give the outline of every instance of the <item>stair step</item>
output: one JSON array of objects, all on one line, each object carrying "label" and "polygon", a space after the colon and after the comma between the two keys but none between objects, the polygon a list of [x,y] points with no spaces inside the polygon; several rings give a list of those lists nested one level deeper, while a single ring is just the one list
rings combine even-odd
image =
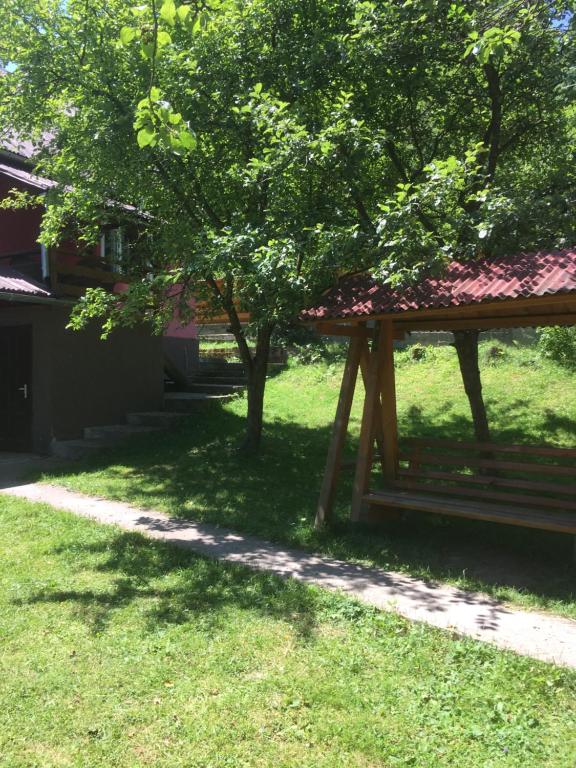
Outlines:
[{"label": "stair step", "polygon": [[187,390],[191,393],[220,394],[233,394],[241,391],[245,388],[244,385],[226,384],[215,384],[195,383],[195,382],[188,385]]},{"label": "stair step", "polygon": [[239,386],[246,386],[247,382],[245,377],[232,375],[228,376],[222,375],[221,376],[201,374],[196,376],[191,380],[190,384],[213,384]]},{"label": "stair step", "polygon": [[222,374],[226,375],[230,374],[235,375],[245,375],[245,369],[243,363],[237,362],[230,362],[220,358],[215,358],[204,360],[201,359],[196,369],[197,374],[209,373],[214,372],[215,376]]},{"label": "stair step", "polygon": [[50,447],[51,456],[67,460],[74,460],[79,459],[96,454],[110,445],[109,441],[101,440],[72,439],[70,440],[53,440]]},{"label": "stair step", "polygon": [[185,414],[174,412],[159,411],[157,412],[149,412],[133,413],[127,414],[127,423],[131,425],[149,427],[154,427],[167,429],[180,423],[185,418]]},{"label": "stair step", "polygon": [[166,392],[164,398],[166,412],[185,413],[193,411],[203,407],[211,403],[218,403],[222,404],[235,398],[235,394],[211,394],[191,392]]},{"label": "stair step", "polygon": [[116,425],[109,425],[85,427],[83,431],[85,440],[105,440],[111,442],[119,441],[134,435],[143,434],[150,432],[156,431],[160,428],[156,426],[126,424],[120,424]]}]

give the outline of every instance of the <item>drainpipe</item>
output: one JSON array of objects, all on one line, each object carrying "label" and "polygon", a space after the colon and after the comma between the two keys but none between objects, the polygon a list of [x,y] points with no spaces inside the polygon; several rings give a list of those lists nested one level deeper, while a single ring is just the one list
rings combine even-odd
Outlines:
[{"label": "drainpipe", "polygon": [[49,261],[48,254],[48,250],[45,245],[41,245],[41,259],[42,279],[46,281],[50,275]]}]

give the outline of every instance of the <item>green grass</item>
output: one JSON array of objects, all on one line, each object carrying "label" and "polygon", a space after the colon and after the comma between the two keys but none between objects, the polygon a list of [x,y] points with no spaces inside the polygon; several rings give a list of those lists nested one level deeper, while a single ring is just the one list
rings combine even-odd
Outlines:
[{"label": "green grass", "polygon": [[456,637],[288,580],[206,560],[177,549],[39,505],[1,497],[0,504],[0,761],[2,768],[128,768],[146,766],[161,768],[357,767],[480,768],[573,767],[576,748],[576,674]]},{"label": "green grass", "polygon": [[[312,526],[343,366],[336,364],[293,365],[267,383],[265,450],[259,458],[244,459],[234,451],[244,427],[245,399],[195,415],[179,430],[134,441],[54,479],[76,490],[124,500],[191,519],[208,521],[333,555],[487,591],[502,600],[528,607],[547,609],[576,618],[576,580],[571,558],[572,537],[487,523],[416,515],[410,522],[376,530],[348,524],[352,475],[343,476],[338,495],[335,521],[330,531],[316,533]],[[539,358],[533,349],[508,347],[496,362],[490,363],[491,342],[482,347],[484,388],[496,441],[573,445],[576,432],[576,391],[573,374]],[[412,362],[409,351],[397,354],[398,407],[401,435],[472,439],[469,411],[452,347],[431,349],[424,361]],[[359,397],[354,405],[350,431],[357,436],[361,405]],[[353,444],[347,449],[353,457]]]}]

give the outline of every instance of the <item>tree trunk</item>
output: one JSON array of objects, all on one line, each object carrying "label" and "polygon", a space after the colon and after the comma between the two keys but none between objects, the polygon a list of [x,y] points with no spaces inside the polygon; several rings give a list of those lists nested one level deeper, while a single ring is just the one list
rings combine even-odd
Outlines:
[{"label": "tree trunk", "polygon": [[272,331],[272,326],[262,326],[258,330],[255,353],[247,367],[247,376],[248,380],[247,389],[248,409],[245,435],[240,446],[241,452],[245,454],[254,454],[259,451],[261,444],[263,421],[264,396],[270,347],[270,339]]},{"label": "tree trunk", "polygon": [[460,369],[465,389],[469,402],[472,414],[475,437],[478,442],[491,442],[490,430],[482,390],[482,385],[478,359],[479,330],[474,330],[468,331],[454,331],[455,345],[457,351]]}]

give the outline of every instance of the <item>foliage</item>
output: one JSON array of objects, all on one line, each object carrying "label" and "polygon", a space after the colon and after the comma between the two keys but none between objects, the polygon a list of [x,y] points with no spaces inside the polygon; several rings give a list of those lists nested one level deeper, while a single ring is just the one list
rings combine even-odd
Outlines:
[{"label": "foliage", "polygon": [[[342,363],[299,364],[291,361],[286,370],[268,381],[266,400],[266,454],[259,458],[238,457],[231,449],[241,430],[246,407],[244,399],[231,402],[225,408],[196,413],[184,427],[109,451],[100,459],[68,471],[64,477],[50,476],[49,482],[61,482],[81,492],[121,499],[140,506],[157,508],[173,515],[218,524],[344,559],[375,563],[389,570],[404,571],[422,578],[433,578],[490,593],[495,597],[531,608],[548,608],[576,619],[576,597],[571,537],[493,524],[435,518],[437,526],[418,514],[407,525],[381,531],[348,526],[353,472],[342,471],[337,499],[335,525],[323,533],[314,531],[314,516],[342,375]],[[539,356],[535,347],[510,347],[498,366],[483,366],[484,387],[496,442],[549,444],[573,447],[576,430],[576,394],[572,373]],[[469,440],[472,436],[471,420],[453,346],[429,348],[430,359],[412,361],[408,349],[396,351],[400,436]],[[362,398],[356,397],[352,413],[346,459],[352,460],[361,418]],[[481,361],[495,343],[480,343]]]},{"label": "foliage", "polygon": [[[0,18],[0,59],[14,62],[15,70],[0,79],[0,119],[26,137],[39,138],[44,130],[56,136],[39,154],[38,170],[59,183],[49,194],[42,238],[49,245],[73,224],[87,240],[95,240],[103,219],[127,211],[105,200],[136,206],[142,235],[132,249],[131,290],[111,302],[92,292],[78,305],[79,324],[95,314],[107,318],[106,330],[141,315],[161,326],[179,303],[184,314],[191,293],[207,299],[215,311],[227,312],[247,369],[257,371],[261,387],[249,389],[258,412],[270,333],[346,270],[370,269],[394,285],[403,285],[431,272],[440,272],[449,260],[561,244],[575,239],[574,86],[575,59],[573,2],[473,0],[412,2],[337,0],[321,3],[303,0],[191,3],[150,0],[132,8],[123,0],[5,0]],[[250,310],[258,343],[252,353],[237,318],[237,307]]]},{"label": "foliage", "polygon": [[539,330],[538,337],[538,346],[544,356],[549,358],[566,368],[572,369],[576,369],[576,327],[552,327]]},{"label": "foliage", "polygon": [[507,348],[504,344],[496,343],[485,344],[483,348],[482,361],[484,365],[493,366],[497,366],[509,358],[509,353]]},{"label": "foliage", "polygon": [[312,364],[324,362],[329,364],[345,360],[347,353],[347,348],[345,344],[339,343],[326,343],[324,339],[319,339],[314,342],[310,342],[302,345],[296,345],[290,348],[290,354],[297,362],[305,364]]}]

